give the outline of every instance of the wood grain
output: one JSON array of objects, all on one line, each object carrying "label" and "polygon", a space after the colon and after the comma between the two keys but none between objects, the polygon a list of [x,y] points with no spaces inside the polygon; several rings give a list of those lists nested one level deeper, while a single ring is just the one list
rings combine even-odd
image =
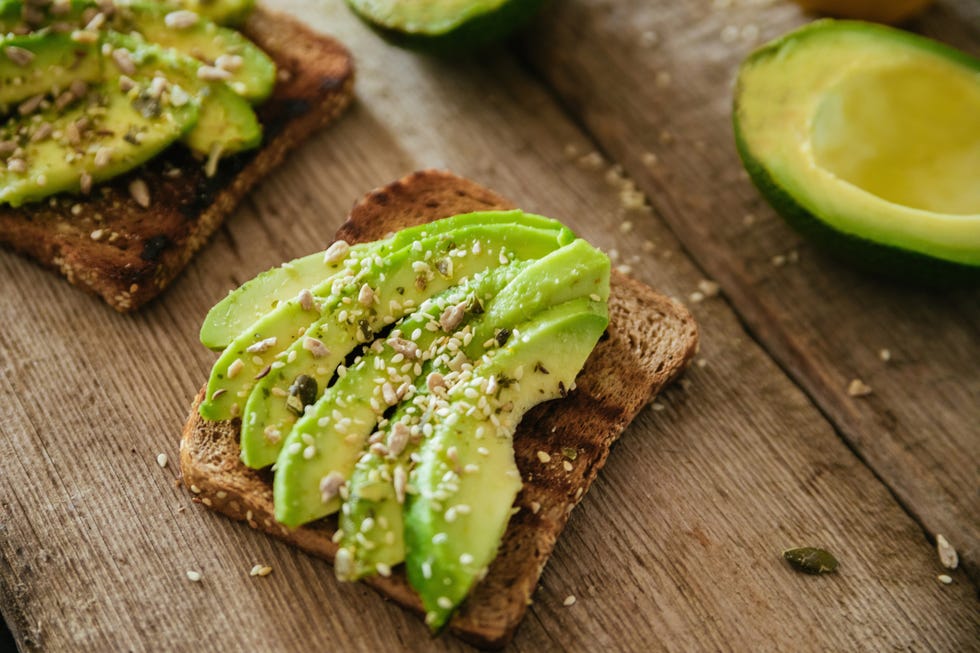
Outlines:
[{"label": "wood grain", "polygon": [[[233,285],[272,265],[319,248],[337,228],[351,203],[365,191],[417,168],[443,165],[492,187],[528,209],[558,217],[632,267],[632,274],[676,297],[688,298],[703,276],[662,220],[646,211],[624,209],[632,197],[606,161],[586,156],[594,146],[544,87],[505,51],[471,61],[437,62],[391,49],[353,19],[339,1],[290,0],[283,5],[349,45],[358,65],[360,103],[339,123],[306,145],[259,187],[162,299],[135,316],[120,316],[13,254],[0,256],[0,544],[0,607],[23,650],[239,650],[304,651],[324,643],[337,650],[466,650],[452,637],[431,641],[416,619],[362,586],[337,584],[327,565],[193,505],[174,485],[175,466],[157,467],[159,451],[176,460],[179,427],[215,356],[195,342],[205,311]],[[762,349],[723,296],[690,305],[702,328],[703,363],[629,427],[597,481],[569,521],[511,650],[533,652],[549,650],[927,650],[975,650],[979,624],[974,589],[960,571],[948,587],[935,581],[940,569],[932,545],[887,488],[839,437],[834,425]],[[778,556],[782,549],[803,544],[826,546],[842,560],[835,577],[796,575]],[[649,177],[661,203],[702,218],[715,189],[700,187],[679,199]],[[589,5],[568,2],[552,16],[583,37],[591,33]],[[772,282],[767,251],[751,262],[761,298]],[[707,25],[671,62],[718,38]],[[699,122],[679,115],[669,128],[684,143],[686,128],[699,135]],[[655,20],[681,15],[689,3],[672,3]],[[759,233],[782,229],[760,209]],[[247,575],[256,562],[275,568],[265,579]],[[808,326],[797,337],[802,344],[823,340]],[[664,115],[638,94],[631,105]],[[731,245],[762,237],[736,230]],[[605,74],[631,79],[610,59]],[[678,159],[674,177],[698,172]],[[639,156],[624,148],[624,162],[635,170]],[[717,167],[719,186],[738,172]],[[721,133],[706,149],[729,148]],[[186,580],[190,569],[203,572],[200,584]],[[909,371],[930,375],[922,358]],[[800,288],[831,282],[804,278]],[[845,274],[824,263],[823,275]],[[948,345],[969,353],[962,338]],[[640,11],[637,26],[656,17]],[[967,326],[941,325],[945,335]],[[738,53],[714,53],[729,62]]]},{"label": "wood grain", "polygon": [[[627,168],[691,256],[721,287],[752,335],[803,388],[849,444],[933,537],[940,532],[959,548],[967,574],[980,583],[980,472],[980,294],[974,289],[938,291],[877,279],[852,270],[804,242],[774,214],[745,176],[734,148],[730,123],[731,87],[739,63],[751,48],[808,20],[792,3],[706,2],[696,3],[579,1],[554,4],[527,42],[528,59],[607,151]],[[980,4],[964,0],[940,2],[910,27],[980,55]],[[861,379],[874,390],[867,398],[852,398],[846,391],[852,379]],[[881,350],[890,352],[890,361],[881,360]]]}]

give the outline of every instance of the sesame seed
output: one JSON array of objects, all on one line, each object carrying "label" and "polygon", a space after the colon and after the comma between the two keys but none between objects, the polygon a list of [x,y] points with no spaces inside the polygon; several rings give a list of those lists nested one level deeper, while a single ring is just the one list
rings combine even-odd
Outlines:
[{"label": "sesame seed", "polygon": [[440,596],[437,600],[437,605],[441,608],[445,610],[449,610],[453,607],[453,603],[449,598],[444,596]]},{"label": "sesame seed", "polygon": [[131,181],[128,188],[131,196],[141,208],[148,208],[151,203],[151,199],[148,186],[143,179],[138,178]]},{"label": "sesame seed", "polygon": [[119,48],[112,51],[112,59],[121,72],[127,75],[133,75],[136,71],[136,66],[132,59],[130,52],[121,48]]},{"label": "sesame seed", "polygon": [[327,503],[337,496],[340,492],[341,486],[345,484],[345,479],[342,474],[336,471],[332,471],[321,480],[319,487],[323,503]]},{"label": "sesame seed", "polygon": [[190,487],[191,492],[195,494],[200,494],[201,492],[200,488],[197,486],[192,484]]},{"label": "sesame seed", "polygon": [[189,581],[196,582],[200,582],[202,579],[202,575],[199,571],[189,570],[185,573]]},{"label": "sesame seed", "polygon": [[229,366],[227,370],[227,379],[233,379],[240,373],[244,367],[244,363],[240,359],[236,358]]},{"label": "sesame seed", "polygon": [[941,564],[948,569],[956,569],[959,561],[957,552],[953,546],[948,541],[943,534],[937,534],[936,539],[937,551]]},{"label": "sesame seed", "polygon": [[571,472],[573,469],[573,465],[570,461],[566,460],[562,462],[563,466],[563,467],[566,472]]},{"label": "sesame seed", "polygon": [[543,451],[538,451],[536,455],[541,463],[547,463],[551,461],[551,456],[547,452]]},{"label": "sesame seed", "polygon": [[197,71],[197,78],[204,81],[227,81],[232,78],[232,74],[230,71],[214,66],[202,65]]},{"label": "sesame seed", "polygon": [[159,453],[156,458],[157,465],[162,468],[166,468],[168,463],[168,457],[166,453]]},{"label": "sesame seed", "polygon": [[953,582],[953,578],[946,574],[941,574],[936,577],[942,583],[948,585]]},{"label": "sesame seed", "polygon": [[847,390],[848,395],[852,397],[862,397],[870,395],[872,392],[872,388],[866,384],[860,379],[855,378],[849,383]]},{"label": "sesame seed", "polygon": [[714,297],[718,295],[720,291],[720,286],[715,282],[705,279],[698,282],[698,288],[704,297]]},{"label": "sesame seed", "polygon": [[568,607],[573,606],[576,602],[576,597],[573,595],[568,595],[563,601],[563,606]]},{"label": "sesame seed", "polygon": [[376,567],[377,573],[383,577],[390,577],[392,573],[391,568],[389,565],[382,562],[377,562]]},{"label": "sesame seed", "polygon": [[220,68],[233,72],[239,70],[244,64],[244,59],[240,55],[230,54],[221,54],[215,61],[215,65]]},{"label": "sesame seed", "polygon": [[879,357],[881,361],[886,362],[890,362],[892,355],[889,349],[881,349],[879,352]]},{"label": "sesame seed", "polygon": [[601,296],[598,294],[594,293],[589,295],[589,297],[591,301],[597,302],[601,302],[602,300]]}]

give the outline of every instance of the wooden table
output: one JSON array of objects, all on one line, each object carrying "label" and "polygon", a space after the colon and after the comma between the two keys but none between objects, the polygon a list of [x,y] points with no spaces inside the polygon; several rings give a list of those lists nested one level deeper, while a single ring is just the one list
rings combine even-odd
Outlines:
[{"label": "wooden table", "polygon": [[[310,142],[253,194],[163,298],[135,316],[121,316],[19,257],[0,251],[0,608],[22,650],[464,650],[451,636],[431,642],[419,621],[360,585],[338,585],[327,565],[195,505],[175,483],[177,468],[156,464],[161,451],[176,461],[178,435],[191,399],[215,359],[195,338],[203,315],[228,289],[263,269],[323,246],[361,193],[420,167],[446,167],[484,183],[532,210],[562,219],[647,282],[688,303],[702,326],[702,350],[695,367],[630,426],[589,496],[572,515],[512,650],[980,651],[980,329],[980,297],[976,290],[922,291],[857,274],[799,239],[758,196],[736,159],[729,124],[731,84],[737,64],[753,46],[809,19],[783,0],[568,0],[553,3],[519,44],[467,61],[434,61],[388,47],[358,23],[339,1],[291,0],[284,5],[350,46],[358,63],[360,101],[342,121]],[[979,54],[980,2],[942,0],[910,27]],[[814,578],[792,572],[779,553],[798,544],[826,546],[842,561],[839,574]],[[961,552],[961,568],[949,572],[939,564],[933,542],[940,532]],[[874,389],[867,397],[849,397],[846,386],[857,377]],[[248,576],[257,562],[274,568],[268,577]],[[704,294],[703,279],[720,283],[721,295]],[[188,582],[190,569],[202,571],[203,583]]]}]

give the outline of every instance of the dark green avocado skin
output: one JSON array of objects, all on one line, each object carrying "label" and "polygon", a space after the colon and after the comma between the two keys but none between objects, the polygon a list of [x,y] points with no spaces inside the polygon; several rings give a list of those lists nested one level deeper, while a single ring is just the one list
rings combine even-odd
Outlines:
[{"label": "dark green avocado skin", "polygon": [[[763,196],[791,227],[831,255],[868,274],[917,286],[934,287],[952,287],[973,286],[980,283],[980,267],[938,259],[912,250],[881,244],[831,227],[799,203],[772,179],[768,171],[752,153],[746,141],[739,121],[738,90],[734,93],[736,100],[732,114],[735,143],[740,158],[751,179]],[[804,28],[763,46],[748,57],[743,66],[758,59],[776,55],[787,42],[793,39],[808,38],[830,23],[847,23],[853,26],[855,21],[833,21],[828,19],[815,22]],[[900,38],[907,39],[910,44],[944,55],[972,68],[980,70],[978,61],[952,48],[917,35],[901,33]],[[860,24],[860,28],[871,32],[882,31],[893,37],[896,30],[872,24]]]},{"label": "dark green avocado skin", "polygon": [[470,53],[486,48],[503,39],[527,24],[547,0],[517,0],[509,2],[496,10],[477,17],[444,34],[432,35],[421,33],[408,33],[380,25],[358,11],[356,0],[346,0],[347,4],[356,15],[387,42],[396,46],[435,56],[445,57]]}]

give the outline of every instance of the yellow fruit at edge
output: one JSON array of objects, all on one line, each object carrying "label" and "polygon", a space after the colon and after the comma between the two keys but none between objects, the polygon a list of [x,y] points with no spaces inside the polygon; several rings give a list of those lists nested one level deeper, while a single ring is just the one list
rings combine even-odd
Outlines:
[{"label": "yellow fruit at edge", "polygon": [[900,22],[916,14],[932,4],[933,0],[794,0],[804,9],[823,13],[837,17],[867,20],[891,24]]}]

